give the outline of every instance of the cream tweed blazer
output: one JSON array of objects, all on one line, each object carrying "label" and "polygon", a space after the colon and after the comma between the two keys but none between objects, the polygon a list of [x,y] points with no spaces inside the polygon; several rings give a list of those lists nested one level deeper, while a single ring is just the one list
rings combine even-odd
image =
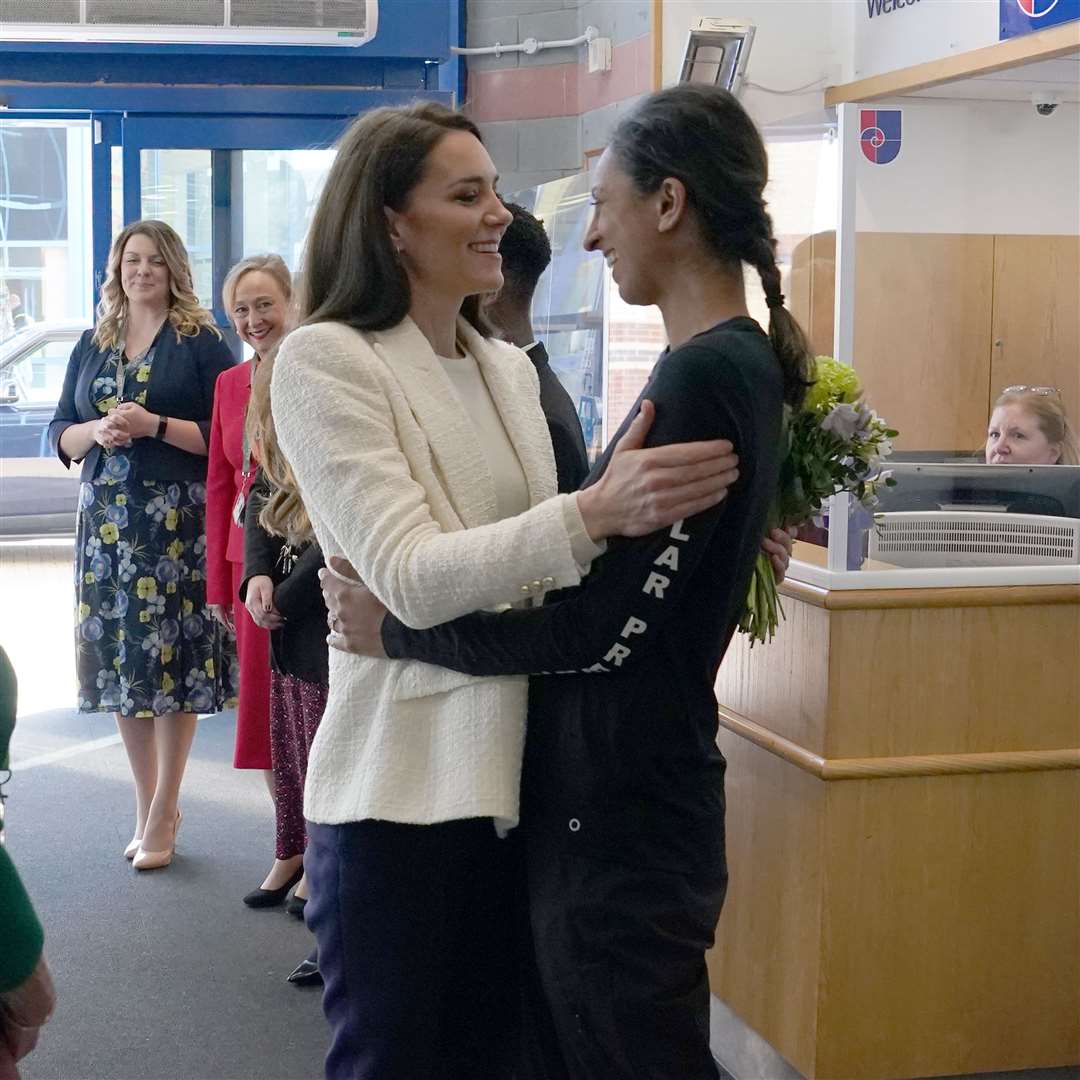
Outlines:
[{"label": "cream tweed blazer", "polygon": [[[494,482],[473,426],[431,346],[411,318],[384,332],[361,332],[335,322],[294,329],[281,344],[270,383],[275,426],[324,554],[345,556],[384,605],[410,627],[427,628],[481,608],[491,608],[578,583],[584,570],[573,557],[564,496],[556,495],[555,465],[534,366],[520,349],[482,337],[462,318],[457,333],[476,359],[525,474],[532,508],[517,517],[497,522]],[[330,649],[329,700],[310,754],[304,808],[308,819],[326,825],[370,818],[420,824],[489,815],[509,827],[517,822],[528,681],[523,676],[476,678],[418,662],[358,657]]]}]

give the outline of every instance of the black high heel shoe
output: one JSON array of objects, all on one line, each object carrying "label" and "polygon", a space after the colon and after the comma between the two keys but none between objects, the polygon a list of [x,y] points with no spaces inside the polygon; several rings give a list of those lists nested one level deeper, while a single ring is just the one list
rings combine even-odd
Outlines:
[{"label": "black high heel shoe", "polygon": [[298,986],[314,986],[323,984],[323,978],[318,967],[317,952],[300,963],[287,978],[288,982]]},{"label": "black high heel shoe", "polygon": [[298,897],[294,894],[286,903],[286,912],[299,920],[303,921],[304,917],[304,913],[308,898],[304,897]]},{"label": "black high heel shoe", "polygon": [[280,888],[267,890],[261,887],[254,890],[243,897],[243,903],[252,908],[266,908],[281,905],[291,888],[298,883],[303,874],[303,868],[302,863]]}]

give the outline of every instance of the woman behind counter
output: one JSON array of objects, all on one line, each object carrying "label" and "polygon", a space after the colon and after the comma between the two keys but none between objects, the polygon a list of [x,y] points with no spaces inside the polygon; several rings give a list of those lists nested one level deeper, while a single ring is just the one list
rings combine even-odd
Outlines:
[{"label": "woman behind counter", "polygon": [[[209,610],[222,626],[236,634],[239,663],[239,685],[234,768],[262,770],[272,800],[277,801],[270,727],[271,695],[269,632],[251,618],[245,605],[236,603],[244,576],[244,526],[253,483],[258,449],[245,424],[256,371],[288,330],[292,289],[291,276],[283,260],[275,254],[246,258],[231,269],[223,285],[223,305],[241,340],[253,349],[253,359],[223,372],[216,385],[209,451],[207,482],[207,598]],[[302,875],[302,848],[284,842],[279,827],[273,864],[262,885],[243,896],[249,907],[276,907]]]},{"label": "woman behind counter", "polygon": [[139,871],[163,867],[171,861],[181,815],[177,803],[198,714],[221,710],[230,694],[232,678],[223,635],[205,608],[205,544],[206,460],[215,381],[234,361],[213,321],[194,294],[188,255],[177,233],[163,221],[143,220],[127,226],[112,244],[95,330],[85,332],[73,351],[48,437],[65,465],[82,461],[76,552],[78,711],[114,711],[135,781],[136,830],[124,853]]},{"label": "woman behind counter", "polygon": [[1080,464],[1080,443],[1067,418],[1059,389],[1055,387],[1017,385],[1005,388],[995,403],[988,426],[985,448],[986,464]]}]

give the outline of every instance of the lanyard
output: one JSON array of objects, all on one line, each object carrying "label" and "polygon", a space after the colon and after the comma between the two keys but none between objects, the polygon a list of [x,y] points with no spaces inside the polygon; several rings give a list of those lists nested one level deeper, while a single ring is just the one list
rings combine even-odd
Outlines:
[{"label": "lanyard", "polygon": [[139,356],[126,363],[124,357],[126,346],[126,326],[119,342],[114,351],[114,355],[116,362],[116,398],[118,404],[122,402],[127,373],[130,367],[140,365],[154,347],[165,321],[161,325],[155,333],[154,338]]},{"label": "lanyard", "polygon": [[127,380],[127,368],[141,364],[146,359],[147,355],[153,347],[153,342],[137,355],[134,360],[124,363],[124,351],[127,342],[121,341],[116,353],[117,359],[117,402],[118,406],[124,399],[124,384]]},{"label": "lanyard", "polygon": [[[250,442],[249,429],[250,391],[249,387],[249,396],[244,411],[242,434],[242,459],[243,463],[242,478],[245,483],[255,470],[255,463],[252,457],[252,447]],[[258,354],[251,361],[252,367],[250,381],[253,382],[258,366]]]},{"label": "lanyard", "polygon": [[249,437],[247,409],[245,409],[242,438],[242,458],[243,462],[242,475],[242,482],[246,483],[254,470],[254,462],[251,455],[251,447]]}]

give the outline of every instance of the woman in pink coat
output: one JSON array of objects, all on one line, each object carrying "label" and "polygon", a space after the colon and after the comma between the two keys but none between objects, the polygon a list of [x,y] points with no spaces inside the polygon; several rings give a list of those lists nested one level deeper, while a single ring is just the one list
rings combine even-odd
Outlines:
[{"label": "woman in pink coat", "polygon": [[[269,632],[256,625],[238,596],[243,573],[244,545],[244,514],[257,463],[257,448],[249,444],[244,431],[252,378],[262,357],[277,345],[288,328],[291,287],[290,273],[280,256],[268,255],[245,259],[232,268],[223,285],[223,304],[241,339],[255,351],[252,359],[223,373],[217,382],[211,431],[207,485],[207,600],[216,618],[236,633],[240,668],[240,688],[234,761],[236,769],[262,769],[272,798],[275,790],[271,756],[269,711],[270,685]],[[243,897],[250,907],[267,907],[282,903],[289,889],[302,877],[302,855],[282,851],[279,844],[274,863],[261,886]]]}]

